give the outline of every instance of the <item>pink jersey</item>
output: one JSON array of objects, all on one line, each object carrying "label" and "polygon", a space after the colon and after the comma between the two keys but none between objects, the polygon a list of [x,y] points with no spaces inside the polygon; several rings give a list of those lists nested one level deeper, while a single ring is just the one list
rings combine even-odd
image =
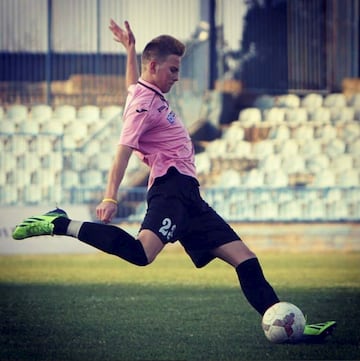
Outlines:
[{"label": "pink jersey", "polygon": [[137,156],[146,164],[150,167],[150,175],[148,183],[149,189],[156,178],[164,175],[171,166],[175,166],[180,173],[194,177],[196,176],[193,145],[186,129],[180,118],[172,111],[169,104],[157,86],[140,79],[138,83],[130,86],[129,88],[123,115],[123,128],[121,134],[119,143],[130,147],[134,149]]}]

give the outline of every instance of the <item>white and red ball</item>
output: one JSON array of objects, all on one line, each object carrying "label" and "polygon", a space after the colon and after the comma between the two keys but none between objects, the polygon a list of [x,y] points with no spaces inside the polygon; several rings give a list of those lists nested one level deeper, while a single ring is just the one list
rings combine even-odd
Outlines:
[{"label": "white and red ball", "polygon": [[296,342],[302,338],[306,322],[305,318],[301,310],[293,304],[288,302],[279,302],[270,307],[263,316],[262,321],[262,328],[267,339],[273,343]]}]

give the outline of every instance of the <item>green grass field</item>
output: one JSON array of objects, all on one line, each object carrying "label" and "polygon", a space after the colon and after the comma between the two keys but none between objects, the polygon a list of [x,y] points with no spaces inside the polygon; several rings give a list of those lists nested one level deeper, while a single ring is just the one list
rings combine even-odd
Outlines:
[{"label": "green grass field", "polygon": [[0,360],[64,360],[68,361],[77,360],[95,361],[122,360],[360,360],[360,253],[324,253],[320,254],[272,253],[258,253],[266,275],[282,299],[290,301],[300,306],[310,322],[317,322],[334,319],[339,323],[334,335],[321,344],[276,345],[268,342],[264,336],[260,326],[260,317],[246,302],[240,290],[235,272],[227,265],[217,260],[202,270],[195,269],[183,251],[171,250],[162,253],[154,263],[146,268],[137,268],[114,257],[102,254],[83,255],[19,256],[0,257],[0,313],[1,317]]}]

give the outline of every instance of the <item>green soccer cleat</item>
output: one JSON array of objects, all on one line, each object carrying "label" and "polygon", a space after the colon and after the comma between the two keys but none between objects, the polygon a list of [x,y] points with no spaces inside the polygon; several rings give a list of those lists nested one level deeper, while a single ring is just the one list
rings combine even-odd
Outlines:
[{"label": "green soccer cleat", "polygon": [[65,211],[61,209],[57,208],[56,209],[47,213],[43,215],[30,217],[24,220],[21,224],[17,225],[12,235],[13,239],[19,240],[31,237],[45,235],[53,235],[54,224],[51,222],[55,219],[59,217],[68,217]]},{"label": "green soccer cleat", "polygon": [[326,338],[327,336],[331,335],[336,327],[336,321],[329,321],[325,322],[306,325],[304,330],[303,337],[303,341],[317,342],[322,340]]}]

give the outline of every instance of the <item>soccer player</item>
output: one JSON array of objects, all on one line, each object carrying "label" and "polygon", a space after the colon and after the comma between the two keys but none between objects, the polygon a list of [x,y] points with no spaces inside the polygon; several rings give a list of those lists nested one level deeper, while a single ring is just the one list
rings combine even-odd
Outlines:
[{"label": "soccer player", "polygon": [[[72,236],[107,253],[115,255],[135,265],[146,266],[152,262],[167,243],[179,241],[197,268],[203,267],[215,258],[219,258],[233,267],[237,275],[243,292],[248,301],[259,314],[263,315],[268,308],[280,300],[264,276],[259,260],[224,219],[201,198],[196,173],[193,146],[189,135],[179,116],[173,110],[164,96],[179,79],[181,60],[185,50],[184,44],[172,36],[162,35],[150,41],[142,52],[140,76],[137,61],[134,35],[127,21],[123,29],[111,19],[109,27],[116,41],[123,45],[127,52],[126,75],[126,84],[129,90],[123,114],[123,125],[113,164],[109,172],[107,184],[103,200],[96,208],[97,217],[104,223],[83,222],[69,219],[63,210],[57,209],[40,216],[28,218],[15,228],[12,238],[17,239],[50,234]],[[150,169],[147,198],[147,210],[139,232],[136,238],[117,226],[108,224],[117,212],[117,193],[132,153],[136,154]],[[328,327],[316,333],[323,333]]]}]

